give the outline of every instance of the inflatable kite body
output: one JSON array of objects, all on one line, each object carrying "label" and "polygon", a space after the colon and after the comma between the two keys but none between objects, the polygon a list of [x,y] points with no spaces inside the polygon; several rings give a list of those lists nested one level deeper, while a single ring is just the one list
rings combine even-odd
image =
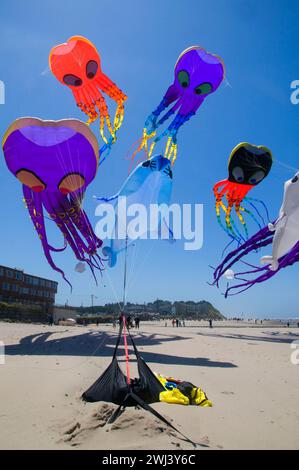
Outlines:
[{"label": "inflatable kite body", "polygon": [[[117,260],[117,254],[124,250],[126,246],[138,238],[163,238],[172,240],[173,236],[166,220],[163,215],[163,211],[167,208],[170,202],[172,187],[172,180],[173,176],[169,160],[161,156],[155,156],[150,159],[139,164],[128,177],[120,190],[116,195],[109,198],[96,198],[103,203],[111,204],[115,218],[113,226],[104,243],[103,254],[109,258],[109,264],[111,267],[115,265]],[[135,214],[135,209],[140,211],[140,218],[134,222],[132,218]],[[152,214],[150,206],[155,205],[157,212]],[[147,219],[150,212],[153,216],[150,221]],[[138,236],[136,236],[136,229],[138,229]]]},{"label": "inflatable kite body", "polygon": [[272,256],[265,256],[261,258],[261,263],[266,264],[270,263],[269,268],[275,272],[279,266],[279,259],[293,248],[299,240],[299,173],[294,176],[294,179],[286,181],[284,188],[284,196],[278,219],[274,223],[268,225],[269,230],[274,232],[272,247]]},{"label": "inflatable kite body", "polygon": [[[44,253],[51,267],[63,275],[65,280],[64,272],[55,264],[52,258],[52,252],[63,251],[69,244],[79,262],[86,262],[94,274],[94,268],[101,269],[101,260],[96,251],[103,244],[95,235],[88,218],[82,207],[85,190],[95,177],[97,172],[99,151],[96,138],[87,125],[77,120],[45,121],[34,118],[19,118],[8,129],[3,140],[3,150],[7,166],[12,173],[23,185],[24,200],[37,233],[41,241]],[[55,248],[48,243],[44,210],[48,213],[49,217],[56,225],[63,235],[65,242],[65,246],[61,248]]]},{"label": "inflatable kite body", "polygon": [[[86,38],[79,36],[72,36],[66,43],[55,46],[50,52],[49,61],[51,71],[62,84],[67,86],[71,89],[76,102],[78,106],[88,117],[88,124],[93,123],[99,116],[100,124],[100,132],[103,139],[106,144],[114,142],[116,138],[116,132],[120,127],[122,123],[124,115],[124,101],[128,98],[102,71],[100,57],[94,45]],[[116,102],[117,108],[113,124],[111,122],[107,105],[101,91],[105,93]],[[108,140],[104,133],[105,122],[110,135]]]},{"label": "inflatable kite body", "polygon": [[[224,65],[222,59],[215,55],[209,53],[199,46],[194,46],[184,50],[179,57],[175,66],[175,74],[174,81],[169,87],[160,104],[149,116],[146,121],[140,144],[133,156],[143,149],[147,152],[149,158],[151,157],[155,144],[163,138],[167,138],[164,157],[170,159],[174,164],[177,154],[177,133],[181,126],[193,116],[204,101],[209,95],[215,92],[220,85],[224,77]],[[159,129],[170,117],[174,117],[171,122],[164,132],[158,134]],[[149,148],[148,142],[153,139]]]},{"label": "inflatable kite body", "polygon": [[[261,224],[264,220],[254,202],[255,201],[259,202],[265,207],[264,202],[247,197],[248,192],[260,183],[267,176],[271,169],[272,163],[272,156],[270,150],[263,146],[257,146],[244,142],[239,144],[232,150],[228,164],[228,179],[222,180],[215,184],[213,190],[216,203],[216,213],[218,222],[230,237],[238,242],[245,241],[244,237],[240,232],[232,216],[233,208],[245,232],[245,237],[248,238],[248,230],[244,215],[250,216],[258,225],[261,229]],[[225,217],[225,226],[221,217],[221,209]],[[255,210],[254,214],[249,208],[249,204]],[[241,203],[245,201],[248,203],[247,206]],[[257,218],[256,214],[260,218],[260,222]]]},{"label": "inflatable kite body", "polygon": [[[218,267],[214,270],[214,282],[218,287],[222,275],[228,279],[242,281],[226,288],[225,296],[231,295],[242,292],[255,284],[266,281],[282,269],[299,261],[299,172],[292,179],[287,181],[284,186],[284,193],[283,202],[280,211],[279,216],[275,222],[269,224],[236,249],[229,253]],[[254,266],[246,261],[246,256],[272,243],[272,254],[262,257],[260,261],[265,266]],[[243,262],[246,266],[251,268],[244,271],[235,273],[232,268],[239,262]]]}]

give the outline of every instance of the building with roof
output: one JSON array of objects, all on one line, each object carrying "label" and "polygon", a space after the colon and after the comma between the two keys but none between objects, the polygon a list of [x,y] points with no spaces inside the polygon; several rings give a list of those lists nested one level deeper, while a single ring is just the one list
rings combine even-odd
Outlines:
[{"label": "building with roof", "polygon": [[0,265],[0,302],[29,304],[34,305],[41,305],[47,307],[53,306],[55,302],[55,296],[57,292],[58,284],[57,282],[26,273],[22,270],[8,267]]}]

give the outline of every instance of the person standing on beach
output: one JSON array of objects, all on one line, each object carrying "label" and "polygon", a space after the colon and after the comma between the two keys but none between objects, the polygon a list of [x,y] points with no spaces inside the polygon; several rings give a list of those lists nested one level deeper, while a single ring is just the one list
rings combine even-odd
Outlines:
[{"label": "person standing on beach", "polygon": [[174,327],[176,323],[176,321],[174,318],[172,321],[172,326]]}]

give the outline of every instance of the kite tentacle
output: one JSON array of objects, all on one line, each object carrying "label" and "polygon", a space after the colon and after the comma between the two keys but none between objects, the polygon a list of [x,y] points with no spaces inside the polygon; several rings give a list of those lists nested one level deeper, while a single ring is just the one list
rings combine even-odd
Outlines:
[{"label": "kite tentacle", "polygon": [[23,185],[23,192],[25,201],[31,218],[42,244],[43,250],[47,260],[52,269],[61,274],[62,277],[72,289],[72,285],[71,284],[66,277],[64,271],[55,264],[50,252],[51,248],[48,243],[44,221],[43,208],[41,200],[40,194],[34,192],[27,186]]},{"label": "kite tentacle", "polygon": [[246,196],[245,199],[246,200],[254,202],[257,202],[261,204],[265,211],[266,215],[268,221],[270,221],[269,211],[268,210],[267,206],[263,201],[259,199]]},{"label": "kite tentacle", "polygon": [[272,243],[274,234],[269,231],[268,227],[265,227],[252,237],[234,250],[229,253],[215,269],[213,275],[214,281],[217,285],[224,272],[230,268],[235,264],[241,259],[249,253],[269,244]]},{"label": "kite tentacle", "polygon": [[[245,272],[239,274],[254,274],[257,272],[264,273],[259,276],[251,280],[246,280],[246,278],[242,284],[235,285],[228,288],[225,293],[225,297],[232,295],[236,295],[248,289],[257,283],[263,282],[269,279],[275,275],[279,271],[285,267],[293,264],[299,260],[299,243],[298,241],[291,251],[287,254],[281,257],[278,261],[279,262],[278,269],[274,271],[269,269],[269,266],[265,266],[255,270]],[[228,294],[233,290],[238,290],[233,294]]]}]

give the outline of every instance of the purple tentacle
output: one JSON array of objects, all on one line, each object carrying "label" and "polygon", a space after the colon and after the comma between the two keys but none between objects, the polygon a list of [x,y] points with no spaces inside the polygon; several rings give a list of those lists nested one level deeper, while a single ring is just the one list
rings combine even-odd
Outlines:
[{"label": "purple tentacle", "polygon": [[[263,272],[263,274],[251,280],[243,279],[244,282],[227,288],[225,294],[224,294],[226,298],[232,295],[236,295],[243,292],[251,287],[255,284],[263,282],[269,279],[275,275],[283,268],[294,263],[294,262],[298,261],[299,257],[298,248],[299,250],[299,244],[297,244],[297,253],[295,246],[290,253],[280,258],[279,262],[279,266],[276,271],[270,270],[268,266],[263,267],[250,271],[243,273],[237,273],[237,275],[249,274],[251,275],[258,272]],[[233,290],[233,291],[237,291],[232,294],[228,293]],[[294,258],[293,250],[295,250],[296,254]]]},{"label": "purple tentacle", "polygon": [[273,239],[274,233],[269,231],[268,227],[265,227],[256,234],[249,239],[244,243],[229,253],[214,271],[214,284],[215,282],[218,286],[218,282],[223,273],[233,265],[239,260],[252,251],[256,250],[271,243]]},{"label": "purple tentacle", "polygon": [[96,253],[97,249],[101,247],[103,243],[95,234],[88,217],[84,210],[80,207],[80,199],[75,197],[71,197],[70,202],[71,200],[71,206],[76,210],[71,212],[70,216],[73,221],[77,227],[87,240],[89,240],[91,247],[90,249],[91,253]]},{"label": "purple tentacle", "polygon": [[[235,279],[236,279],[242,282],[231,286],[227,285],[224,295],[226,297],[239,294],[247,290],[254,285],[265,281],[271,278],[275,275],[282,269],[299,261],[299,240],[290,251],[281,257],[278,261],[279,265],[277,270],[274,271],[270,269],[268,265],[259,267],[253,265],[242,259],[244,257],[248,254],[260,248],[268,245],[273,242],[274,232],[269,231],[268,227],[265,227],[258,232],[245,243],[234,251],[228,254],[225,259],[214,271],[214,280],[213,284],[219,286],[220,279],[226,270],[230,268],[240,261],[253,269],[242,271],[235,273]],[[248,276],[254,276],[251,280]]]},{"label": "purple tentacle", "polygon": [[[221,263],[216,269],[214,273],[214,280],[213,284],[217,284],[217,288],[219,286],[219,282],[221,278],[225,272],[227,270],[234,266],[240,259],[241,261],[243,257],[250,253],[268,245],[272,243],[272,238],[267,238],[269,239],[264,240],[259,243],[257,243],[250,247],[250,246],[246,249],[230,260],[227,264]],[[263,268],[258,268],[261,269],[265,269]]]},{"label": "purple tentacle", "polygon": [[57,199],[52,195],[47,194],[47,197],[44,198],[44,204],[52,219],[56,224],[69,244],[75,255],[79,260],[83,261],[84,254],[88,249],[83,240],[79,237],[68,216],[64,205],[60,204],[61,201]]},{"label": "purple tentacle", "polygon": [[97,253],[97,249],[102,245],[102,241],[97,238],[93,231],[90,223],[85,213],[80,207],[80,199],[76,199],[74,198],[70,200],[66,197],[62,198],[59,194],[52,194],[50,199],[49,195],[45,202],[48,212],[54,216],[54,220],[61,231],[79,261],[86,262],[89,266],[92,272],[94,278],[97,284],[94,268],[101,271],[103,268],[102,260]]},{"label": "purple tentacle", "polygon": [[175,113],[178,110],[182,103],[182,98],[179,98],[173,106],[160,118],[157,124],[157,126],[158,126],[162,125],[165,121],[169,119],[169,117]]},{"label": "purple tentacle", "polygon": [[69,285],[72,290],[72,285],[65,276],[64,271],[59,268],[54,262],[51,255],[50,251],[55,251],[58,249],[55,249],[48,244],[44,219],[43,211],[43,207],[40,194],[34,192],[29,188],[23,185],[23,192],[25,201],[31,218],[39,237],[41,241],[44,253],[49,264],[53,269],[61,274],[63,278]]}]

